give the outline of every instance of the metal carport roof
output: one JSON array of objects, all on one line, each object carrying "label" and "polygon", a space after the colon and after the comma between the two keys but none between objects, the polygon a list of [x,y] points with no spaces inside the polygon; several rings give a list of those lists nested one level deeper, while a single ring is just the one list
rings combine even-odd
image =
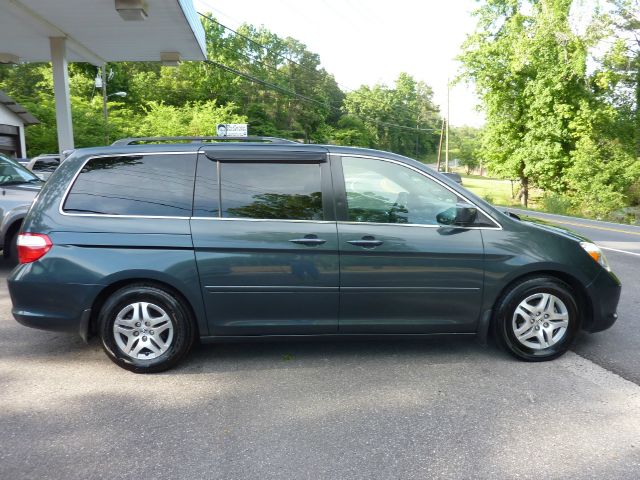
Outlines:
[{"label": "metal carport roof", "polygon": [[53,67],[57,126],[60,151],[73,148],[73,133],[71,123],[67,63],[79,61],[102,65],[106,62],[121,61],[202,60],[206,59],[205,34],[191,0],[0,0],[0,63],[37,62],[52,62]]}]

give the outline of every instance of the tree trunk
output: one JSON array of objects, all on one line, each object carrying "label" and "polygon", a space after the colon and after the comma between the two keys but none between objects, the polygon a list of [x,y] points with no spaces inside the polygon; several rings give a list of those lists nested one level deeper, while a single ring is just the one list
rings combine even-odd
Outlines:
[{"label": "tree trunk", "polygon": [[522,187],[521,190],[522,194],[521,197],[521,201],[522,205],[526,208],[528,208],[529,187],[528,183],[528,179],[527,177],[523,177],[522,179],[521,177],[521,183]]}]

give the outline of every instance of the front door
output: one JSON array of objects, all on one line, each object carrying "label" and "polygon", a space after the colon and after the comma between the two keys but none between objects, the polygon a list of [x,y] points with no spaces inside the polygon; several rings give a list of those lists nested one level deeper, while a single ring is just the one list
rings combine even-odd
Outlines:
[{"label": "front door", "polygon": [[210,331],[214,335],[307,334],[335,333],[337,329],[338,301],[338,266],[337,229],[331,202],[331,178],[325,152],[270,148],[262,155],[262,148],[245,150],[213,149],[199,154],[191,229]]},{"label": "front door", "polygon": [[[480,312],[483,283],[483,245],[480,227],[462,228],[438,224],[436,215],[453,207],[462,200],[457,194],[418,169],[396,161],[349,156],[332,158],[337,189],[343,190],[338,196],[338,230],[341,262],[340,333],[409,333],[474,332]],[[493,223],[489,228],[500,228]]]}]

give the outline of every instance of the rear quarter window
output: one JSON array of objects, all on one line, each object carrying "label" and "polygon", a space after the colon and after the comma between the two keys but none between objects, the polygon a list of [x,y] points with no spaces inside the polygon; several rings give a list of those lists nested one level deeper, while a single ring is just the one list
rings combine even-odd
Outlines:
[{"label": "rear quarter window", "polygon": [[157,154],[122,156],[92,158],[83,167],[72,186],[63,206],[63,211],[67,213],[81,213],[119,215],[165,216],[191,216],[196,154],[189,154]]}]

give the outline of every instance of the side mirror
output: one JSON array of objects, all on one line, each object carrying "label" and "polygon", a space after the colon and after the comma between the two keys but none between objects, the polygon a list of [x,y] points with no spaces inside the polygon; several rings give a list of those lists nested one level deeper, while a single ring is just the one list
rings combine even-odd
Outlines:
[{"label": "side mirror", "polygon": [[459,203],[452,207],[441,212],[436,215],[436,219],[438,223],[444,225],[459,226],[463,227],[472,225],[476,221],[477,215],[477,208],[473,205],[466,203]]}]

